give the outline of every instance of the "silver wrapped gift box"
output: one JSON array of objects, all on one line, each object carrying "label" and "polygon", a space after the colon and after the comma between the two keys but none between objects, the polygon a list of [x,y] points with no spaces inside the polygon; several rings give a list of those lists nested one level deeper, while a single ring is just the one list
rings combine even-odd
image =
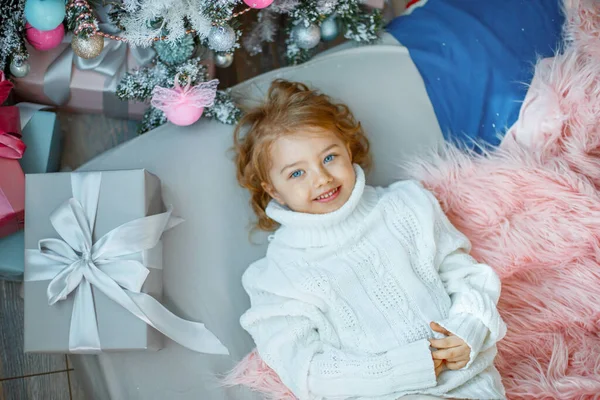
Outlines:
[{"label": "silver wrapped gift box", "polygon": [[24,347],[26,352],[92,353],[128,350],[156,350],[162,347],[162,333],[192,350],[217,354],[227,354],[227,349],[200,323],[181,319],[162,306],[162,233],[182,220],[171,216],[171,209],[164,211],[159,178],[142,169],[101,172],[42,174],[26,175],[25,273],[25,330]]}]

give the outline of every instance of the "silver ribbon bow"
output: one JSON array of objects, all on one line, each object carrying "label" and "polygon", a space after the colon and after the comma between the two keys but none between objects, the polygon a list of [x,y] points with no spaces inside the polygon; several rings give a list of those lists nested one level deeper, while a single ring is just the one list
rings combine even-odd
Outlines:
[{"label": "silver ribbon bow", "polygon": [[[44,94],[56,105],[64,105],[68,102],[70,95],[70,83],[73,62],[79,70],[93,70],[107,76],[103,91],[103,108],[105,113],[112,116],[123,118],[128,118],[128,103],[119,99],[115,94],[117,86],[127,71],[127,51],[128,47],[140,67],[149,63],[155,56],[155,52],[151,47],[145,48],[130,46],[125,42],[104,38],[104,47],[100,55],[92,59],[84,59],[75,55],[70,45],[49,65],[44,77]],[[109,6],[98,8],[99,28],[102,32],[115,35],[120,32],[116,26],[109,22],[108,12]],[[72,34],[65,36],[63,43],[71,43]]]},{"label": "silver ribbon bow", "polygon": [[51,223],[62,239],[49,238],[40,240],[38,250],[26,249],[26,267],[25,280],[30,281],[50,280],[47,291],[49,304],[53,305],[74,293],[74,300],[69,333],[69,351],[81,353],[92,353],[101,351],[92,286],[145,322],[173,340],[194,351],[213,354],[229,354],[227,348],[203,324],[182,319],[170,312],[158,300],[140,291],[149,271],[139,260],[141,252],[155,247],[164,231],[179,223],[180,219],[171,216],[171,211],[134,220],[115,228],[92,244],[92,240],[102,176],[101,172],[71,173],[71,179],[73,196],[54,211],[50,217]]}]

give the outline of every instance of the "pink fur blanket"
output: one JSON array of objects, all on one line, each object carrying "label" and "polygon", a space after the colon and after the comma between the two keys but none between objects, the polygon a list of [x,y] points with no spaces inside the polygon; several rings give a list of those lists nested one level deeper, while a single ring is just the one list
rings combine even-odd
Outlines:
[{"label": "pink fur blanket", "polygon": [[[411,178],[420,180],[437,196],[451,221],[472,240],[474,257],[492,266],[500,276],[503,286],[498,308],[508,327],[508,334],[499,344],[496,365],[502,376],[508,399],[587,399],[600,397],[600,65],[600,2],[596,0],[567,0],[566,50],[554,58],[540,61],[517,123],[508,131],[501,147],[484,155],[466,154],[448,146],[442,153],[410,163]],[[296,399],[254,350],[232,370],[225,380],[225,384],[242,384],[265,394],[266,398],[288,400]]]}]

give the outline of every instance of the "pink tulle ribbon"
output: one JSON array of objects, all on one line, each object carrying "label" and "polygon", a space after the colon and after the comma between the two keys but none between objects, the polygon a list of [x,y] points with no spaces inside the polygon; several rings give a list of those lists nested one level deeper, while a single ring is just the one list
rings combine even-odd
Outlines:
[{"label": "pink tulle ribbon", "polygon": [[191,86],[191,80],[188,75],[186,86],[181,87],[179,83],[179,73],[175,77],[175,83],[174,88],[167,88],[158,86],[153,89],[151,104],[156,108],[164,112],[175,106],[182,105],[187,105],[199,108],[209,107],[213,105],[219,80],[215,79],[207,82],[203,82],[195,86]]}]

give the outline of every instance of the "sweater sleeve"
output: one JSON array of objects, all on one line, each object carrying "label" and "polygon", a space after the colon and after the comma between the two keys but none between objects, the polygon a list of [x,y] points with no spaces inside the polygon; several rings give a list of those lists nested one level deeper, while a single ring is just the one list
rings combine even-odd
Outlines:
[{"label": "sweater sleeve", "polygon": [[[360,354],[342,350],[322,340],[321,333],[329,335],[332,328],[321,311],[315,306],[291,297],[293,291],[283,275],[276,271],[268,276],[245,273],[243,280],[244,287],[251,299],[251,307],[240,319],[242,327],[250,333],[264,362],[276,372],[284,384],[300,399],[344,398],[359,396],[371,397],[432,387],[437,383],[428,340],[422,340],[379,354]],[[268,289],[268,281],[273,283],[273,290]]]},{"label": "sweater sleeve", "polygon": [[491,347],[498,341],[503,338],[506,332],[506,326],[496,308],[499,299],[501,288],[501,282],[490,266],[478,262],[469,255],[470,243],[468,239],[452,225],[443,211],[438,201],[431,192],[422,188],[433,210],[433,228],[436,252],[434,261],[445,288],[451,299],[451,305],[448,317],[440,321],[434,321],[449,331],[464,340],[471,349],[469,363],[463,368],[469,368],[479,353]]}]

